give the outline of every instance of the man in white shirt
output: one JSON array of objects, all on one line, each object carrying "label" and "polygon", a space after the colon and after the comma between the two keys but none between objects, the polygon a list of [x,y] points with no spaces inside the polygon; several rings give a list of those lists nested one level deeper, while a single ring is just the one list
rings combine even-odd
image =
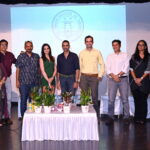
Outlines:
[{"label": "man in white shirt", "polygon": [[119,90],[121,99],[123,104],[124,114],[124,120],[125,124],[128,124],[129,122],[129,111],[128,94],[128,78],[129,64],[129,60],[126,52],[121,52],[120,47],[121,49],[121,41],[119,40],[113,40],[112,42],[112,46],[114,50],[114,53],[109,55],[107,58],[106,63],[106,70],[108,77],[109,75],[108,84],[108,93],[109,101],[108,112],[108,116],[109,116],[106,122],[106,125],[113,123],[114,109],[114,105],[117,92],[118,88]]}]

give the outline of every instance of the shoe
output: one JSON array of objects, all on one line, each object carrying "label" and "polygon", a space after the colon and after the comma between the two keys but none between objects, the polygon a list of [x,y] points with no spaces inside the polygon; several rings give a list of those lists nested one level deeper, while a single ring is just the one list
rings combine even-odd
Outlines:
[{"label": "shoe", "polygon": [[6,126],[7,125],[12,125],[13,123],[11,119],[9,118],[5,119]]},{"label": "shoe", "polygon": [[125,125],[129,125],[130,123],[130,119],[129,118],[125,118],[124,120],[123,118],[123,121]]},{"label": "shoe", "polygon": [[135,123],[140,125],[144,125],[146,122],[147,121],[139,120],[134,120]]},{"label": "shoe", "polygon": [[97,120],[98,122],[98,126],[100,123],[100,118],[98,118]]},{"label": "shoe", "polygon": [[145,121],[140,121],[139,123],[140,125],[144,125],[145,123]]},{"label": "shoe", "polygon": [[135,123],[138,124],[141,122],[138,120],[134,120]]},{"label": "shoe", "polygon": [[1,119],[0,121],[0,127],[4,126],[3,125],[3,123]]},{"label": "shoe", "polygon": [[106,120],[105,124],[107,125],[109,125],[113,124],[114,121],[112,117],[111,119],[110,117]]},{"label": "shoe", "polygon": [[147,122],[144,121],[140,121],[140,124],[143,125]]},{"label": "shoe", "polygon": [[147,122],[139,120],[135,120],[135,123],[141,125],[143,125]]},{"label": "shoe", "polygon": [[6,125],[5,119],[2,119],[1,122],[3,125]]},{"label": "shoe", "polygon": [[102,121],[106,121],[108,116],[105,114],[101,114],[100,120]]},{"label": "shoe", "polygon": [[18,120],[21,121],[24,119],[21,117],[19,117]]}]

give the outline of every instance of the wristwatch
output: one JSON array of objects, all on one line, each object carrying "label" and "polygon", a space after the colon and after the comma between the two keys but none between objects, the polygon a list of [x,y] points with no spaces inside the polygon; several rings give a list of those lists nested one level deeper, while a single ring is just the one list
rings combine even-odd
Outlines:
[{"label": "wristwatch", "polygon": [[119,79],[121,76],[119,73],[118,75]]}]

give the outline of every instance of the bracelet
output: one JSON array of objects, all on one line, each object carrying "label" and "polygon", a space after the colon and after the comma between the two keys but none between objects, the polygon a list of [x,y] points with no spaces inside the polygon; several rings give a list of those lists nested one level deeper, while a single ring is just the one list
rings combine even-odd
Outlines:
[{"label": "bracelet", "polygon": [[136,81],[136,78],[134,78],[134,81]]},{"label": "bracelet", "polygon": [[141,80],[143,80],[144,79],[142,75]]}]

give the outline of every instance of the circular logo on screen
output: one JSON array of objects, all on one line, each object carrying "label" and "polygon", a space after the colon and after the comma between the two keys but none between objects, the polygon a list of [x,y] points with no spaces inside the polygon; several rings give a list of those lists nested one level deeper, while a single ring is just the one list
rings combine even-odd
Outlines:
[{"label": "circular logo on screen", "polygon": [[77,40],[82,34],[84,29],[84,25],[83,20],[80,15],[76,12],[71,10],[65,10],[60,12],[54,17],[54,18],[52,22],[52,29],[54,34],[59,40],[63,40],[68,39],[66,40],[72,41]]}]

